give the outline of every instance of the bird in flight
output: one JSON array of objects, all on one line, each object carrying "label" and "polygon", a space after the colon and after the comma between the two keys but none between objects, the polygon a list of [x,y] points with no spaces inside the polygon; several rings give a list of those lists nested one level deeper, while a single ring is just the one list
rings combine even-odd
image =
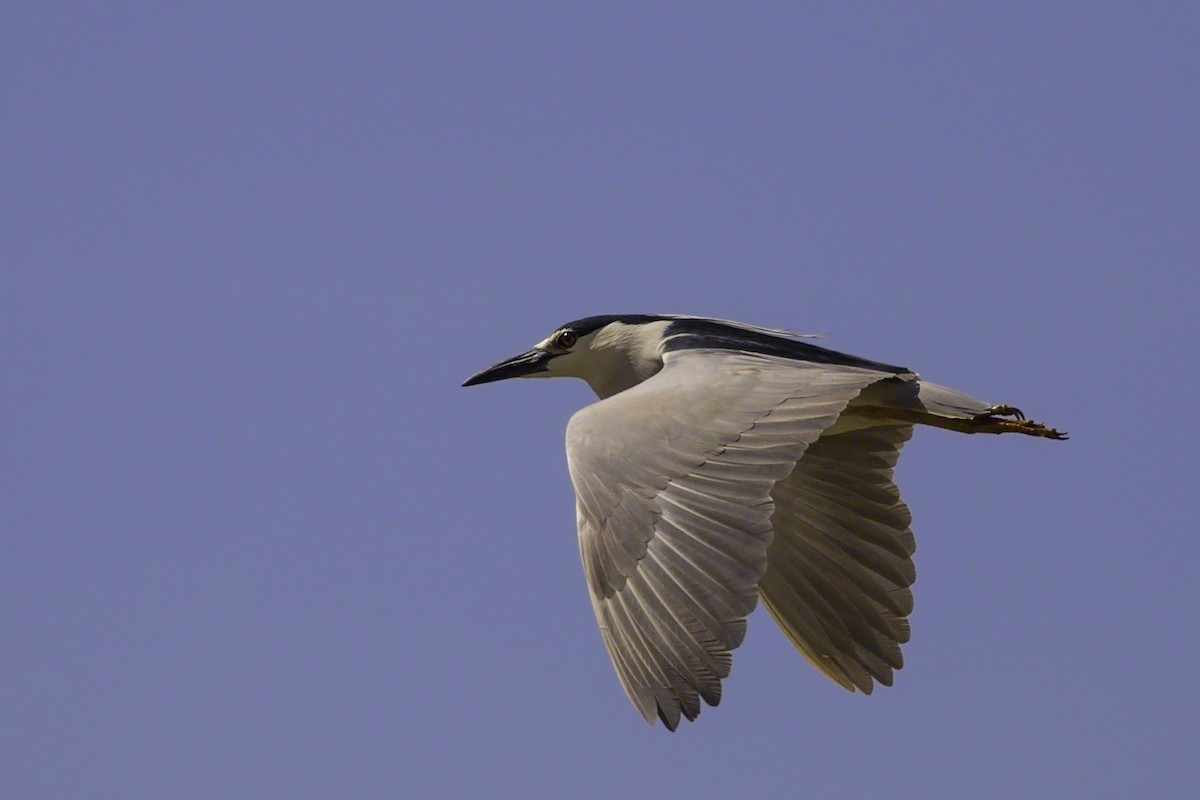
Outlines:
[{"label": "bird in flight", "polygon": [[1012,406],[990,404],[924,380],[908,369],[829,350],[782,331],[716,319],[669,315],[610,315],[584,318],[561,326],[533,348],[471,376],[464,386],[518,377],[576,377],[585,379],[601,400],[577,412],[567,425],[566,448],[576,499],[579,544],[589,591],[602,636],[624,691],[649,724],[658,717],[670,731],[701,712],[701,700],[715,707],[750,614],[760,598],[791,641],[821,672],[846,689],[871,693],[875,681],[890,686],[910,635],[915,544],[908,511],[892,479],[899,451],[918,423],[964,433],[1016,433],[1058,440],[1066,434],[1030,420]]}]

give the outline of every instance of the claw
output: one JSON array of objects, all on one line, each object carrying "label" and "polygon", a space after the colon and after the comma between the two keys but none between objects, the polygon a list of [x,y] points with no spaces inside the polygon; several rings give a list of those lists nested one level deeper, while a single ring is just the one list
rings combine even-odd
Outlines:
[{"label": "claw", "polygon": [[1069,438],[1068,434],[1061,432],[1054,428],[1049,427],[1042,423],[1029,420],[1021,419],[1020,421],[1008,423],[1013,426],[1013,429],[1026,434],[1057,440],[1065,440]]},{"label": "claw", "polygon": [[993,405],[972,420],[973,424],[983,430],[993,433],[1014,432],[1057,440],[1064,440],[1070,437],[1066,434],[1036,421],[1027,419],[1020,409],[1007,405]]},{"label": "claw", "polygon": [[1008,416],[1015,417],[1018,421],[1023,421],[1027,418],[1020,409],[1006,404],[1002,404],[992,406],[985,412],[986,416]]}]

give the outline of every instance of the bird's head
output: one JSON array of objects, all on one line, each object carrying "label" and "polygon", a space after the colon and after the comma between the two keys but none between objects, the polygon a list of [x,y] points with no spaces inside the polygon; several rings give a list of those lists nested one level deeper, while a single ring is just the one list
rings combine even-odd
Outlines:
[{"label": "bird's head", "polygon": [[586,380],[600,397],[606,397],[637,384],[654,374],[662,368],[662,346],[671,318],[643,315],[612,315],[586,318],[562,325],[528,351],[500,362],[468,378],[463,385],[469,386],[517,377],[577,377]]}]

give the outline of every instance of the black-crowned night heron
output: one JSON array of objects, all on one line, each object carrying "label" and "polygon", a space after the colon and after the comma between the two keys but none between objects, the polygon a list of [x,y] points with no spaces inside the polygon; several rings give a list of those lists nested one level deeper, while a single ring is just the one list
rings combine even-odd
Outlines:
[{"label": "black-crowned night heron", "polygon": [[918,423],[965,433],[1019,433],[1053,439],[1067,438],[1054,429],[1028,420],[1012,406],[990,404],[922,380],[910,370],[820,348],[786,332],[712,319],[655,314],[587,317],[560,327],[533,348],[470,377],[464,386],[517,377],[579,376],[602,398],[574,415],[567,426],[566,448],[576,496],[580,550],[600,631],[625,692],[648,722],[658,716],[670,730],[699,714],[702,700],[714,706],[759,596],[792,642],[816,667],[846,689],[871,692],[874,680],[888,686],[903,663],[900,646],[909,639],[915,543],[909,527],[911,517],[891,477],[900,448]]}]

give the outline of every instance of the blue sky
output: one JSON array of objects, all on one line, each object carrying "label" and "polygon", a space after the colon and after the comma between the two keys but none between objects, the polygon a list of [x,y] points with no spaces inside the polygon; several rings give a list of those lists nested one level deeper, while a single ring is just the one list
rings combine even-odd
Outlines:
[{"label": "blue sky", "polygon": [[[1196,409],[1200,228],[1200,12],[1191,4],[817,5],[455,4],[197,6],[10,4],[0,14],[3,270],[0,276],[0,500],[5,538],[0,568],[0,792],[5,798],[815,796],[832,797],[1195,796],[1198,774]],[[464,377],[585,314],[687,312],[829,334],[829,346],[897,364],[1071,431],[1070,443],[917,431],[897,470],[918,538],[915,630],[895,686],[868,698],[843,692],[804,663],[761,609],[752,618],[721,704],[675,734],[646,727],[623,696],[595,628],[579,564],[562,431],[571,413],[593,399],[582,382],[515,382],[461,390]]]}]

